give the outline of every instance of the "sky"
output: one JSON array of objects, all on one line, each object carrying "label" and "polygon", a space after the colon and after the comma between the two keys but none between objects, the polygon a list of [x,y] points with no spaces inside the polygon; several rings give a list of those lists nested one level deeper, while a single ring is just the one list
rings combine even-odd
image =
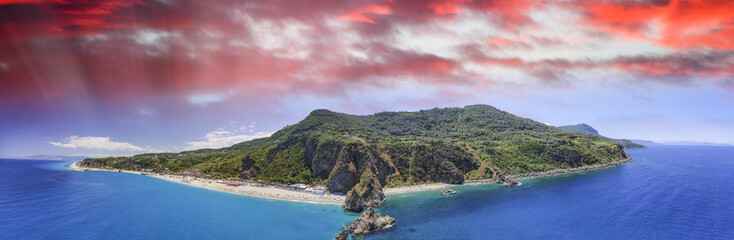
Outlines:
[{"label": "sky", "polygon": [[330,1],[190,1],[186,0],[82,1],[0,0],[0,156],[9,157],[37,154],[107,156],[223,147],[269,134],[306,117],[315,108],[362,115],[385,111],[403,111],[485,104],[553,126],[587,123],[608,137],[651,140],[659,142],[686,141],[734,144],[734,1],[572,1],[469,1]]}]

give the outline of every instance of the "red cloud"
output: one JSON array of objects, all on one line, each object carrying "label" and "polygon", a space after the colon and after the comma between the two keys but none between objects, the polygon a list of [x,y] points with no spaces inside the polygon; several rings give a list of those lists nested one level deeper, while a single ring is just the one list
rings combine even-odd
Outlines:
[{"label": "red cloud", "polygon": [[341,20],[353,21],[370,23],[375,24],[374,20],[367,15],[375,14],[382,15],[386,15],[390,14],[390,8],[387,6],[371,5],[364,8],[355,10],[338,18]]},{"label": "red cloud", "polygon": [[[101,34],[118,29],[145,28],[171,28],[186,27],[191,17],[181,5],[170,5],[154,2],[126,1],[46,1],[17,3],[17,2],[0,3],[0,31],[9,38],[17,40],[36,38],[71,38],[90,35]],[[190,3],[189,7],[196,5],[195,3]]]},{"label": "red cloud", "polygon": [[[527,13],[532,10],[543,10],[544,5],[531,1],[375,1],[368,2],[317,0],[290,2],[283,1],[223,2],[216,4],[203,4],[199,2],[174,1],[170,4],[142,1],[57,1],[53,2],[3,1],[0,5],[0,73],[0,104],[11,105],[19,101],[48,103],[64,97],[86,96],[105,101],[125,101],[153,96],[189,94],[193,92],[222,92],[242,89],[252,95],[297,92],[337,94],[350,84],[386,86],[404,79],[426,84],[469,85],[484,77],[464,69],[465,63],[478,63],[516,69],[544,81],[563,81],[570,70],[598,68],[617,69],[646,77],[679,75],[696,76],[731,77],[733,66],[730,52],[690,52],[660,56],[649,55],[596,60],[551,60],[527,61],[521,56],[484,54],[491,51],[535,48],[562,45],[570,41],[561,37],[540,37],[517,33],[527,27],[539,26]],[[582,9],[585,19],[600,30],[632,37],[643,37],[652,21],[660,26],[660,44],[682,48],[704,46],[716,49],[731,49],[731,8],[717,8],[706,2],[676,2],[668,4],[650,4],[631,2],[584,2],[571,5]],[[434,26],[455,20],[457,15],[471,13],[503,31],[502,38],[481,36],[476,39],[456,39],[465,45],[459,57],[450,57],[418,49],[397,48],[393,36],[398,27],[434,31]],[[275,39],[285,42],[275,49],[258,45],[259,32],[254,29],[259,24],[278,31],[295,22],[309,30],[292,39]],[[338,30],[357,34],[361,39],[342,42]],[[337,29],[328,25],[338,19],[356,22]],[[347,49],[363,53],[365,58],[352,56]],[[303,55],[291,54],[302,50]]]},{"label": "red cloud", "polygon": [[590,24],[597,29],[614,35],[619,34],[635,39],[643,39],[650,35],[658,34],[657,43],[676,48],[690,48],[705,47],[715,49],[734,50],[734,42],[729,39],[734,39],[734,1],[699,1],[673,0],[668,2],[660,1],[649,2],[629,1],[580,1],[569,4],[584,13],[582,24]]}]

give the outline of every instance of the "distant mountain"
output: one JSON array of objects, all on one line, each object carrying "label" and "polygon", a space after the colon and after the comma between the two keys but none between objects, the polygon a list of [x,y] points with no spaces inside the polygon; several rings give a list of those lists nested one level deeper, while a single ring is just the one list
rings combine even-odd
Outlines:
[{"label": "distant mountain", "polygon": [[635,143],[641,144],[647,146],[656,146],[667,145],[688,146],[734,146],[734,145],[721,143],[700,142],[690,141],[680,141],[664,142],[658,143],[660,142],[654,142],[649,140],[645,140],[633,139],[631,141]]},{"label": "distant mountain", "polygon": [[197,171],[209,178],[223,178],[236,177],[284,183],[302,183],[326,185],[330,192],[346,193],[345,209],[358,212],[367,206],[378,206],[386,202],[381,188],[436,182],[458,184],[468,180],[489,179],[502,182],[509,182],[505,176],[620,162],[628,158],[621,145],[615,142],[590,135],[565,132],[532,120],[516,116],[487,105],[473,105],[462,108],[437,108],[415,112],[384,112],[363,116],[344,114],[323,109],[314,111],[299,123],[287,126],[266,138],[256,139],[220,149],[206,149],[176,153],[143,154],[130,157],[115,157],[84,160],[81,165],[91,167],[109,167],[132,170],[149,169],[159,172]]},{"label": "distant mountain", "polygon": [[28,155],[30,156],[13,157],[13,159],[27,159],[32,160],[49,160],[68,161],[79,161],[83,160],[88,157],[82,156],[69,156],[49,155]]},{"label": "distant mountain", "polygon": [[734,146],[730,144],[718,143],[703,142],[689,141],[673,141],[671,142],[666,142],[662,144],[667,145],[679,145],[698,146]]},{"label": "distant mountain", "polygon": [[626,139],[614,139],[603,136],[599,134],[597,130],[590,126],[584,123],[579,124],[563,126],[556,127],[562,131],[579,133],[584,134],[588,134],[600,137],[600,138],[609,140],[617,142],[622,145],[626,149],[636,149],[645,148],[645,146]]}]

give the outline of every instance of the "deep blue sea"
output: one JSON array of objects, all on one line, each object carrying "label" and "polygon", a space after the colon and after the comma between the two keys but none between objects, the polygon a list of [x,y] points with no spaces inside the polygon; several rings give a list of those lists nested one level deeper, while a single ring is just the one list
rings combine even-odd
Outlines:
[{"label": "deep blue sea", "polygon": [[[465,186],[455,187],[459,194],[446,197],[434,192],[426,192],[389,196],[387,204],[377,211],[397,218],[397,226],[379,233],[368,235],[366,239],[734,239],[734,147],[654,146],[647,149],[627,151],[633,156],[633,161],[618,167],[568,175],[522,180],[522,187],[506,188],[497,185]],[[332,239],[342,226],[352,221],[357,215],[344,212],[337,206],[279,201],[223,193],[182,185],[144,176],[121,173],[87,172],[71,172],[62,167],[70,162],[19,160],[0,160],[0,239]]]}]

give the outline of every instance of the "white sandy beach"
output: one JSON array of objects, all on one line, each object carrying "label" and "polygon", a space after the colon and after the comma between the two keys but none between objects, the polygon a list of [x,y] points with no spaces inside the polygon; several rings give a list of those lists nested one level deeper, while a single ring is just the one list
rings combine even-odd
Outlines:
[{"label": "white sandy beach", "polygon": [[425,191],[438,190],[447,187],[458,186],[450,184],[443,183],[429,183],[431,184],[426,184],[407,186],[391,188],[384,188],[383,191],[385,195],[392,195],[408,193]]},{"label": "white sandy beach", "polygon": [[[265,198],[292,201],[340,205],[344,202],[346,196],[333,195],[328,193],[320,195],[304,192],[295,191],[272,187],[259,187],[247,185],[235,186],[231,186],[219,183],[215,180],[189,177],[165,174],[149,174],[148,176],[191,186],[203,188],[211,190],[237,194]],[[117,172],[119,170],[80,167],[76,161],[68,169],[75,171],[94,171]],[[141,172],[120,170],[121,172],[140,175]]]}]

